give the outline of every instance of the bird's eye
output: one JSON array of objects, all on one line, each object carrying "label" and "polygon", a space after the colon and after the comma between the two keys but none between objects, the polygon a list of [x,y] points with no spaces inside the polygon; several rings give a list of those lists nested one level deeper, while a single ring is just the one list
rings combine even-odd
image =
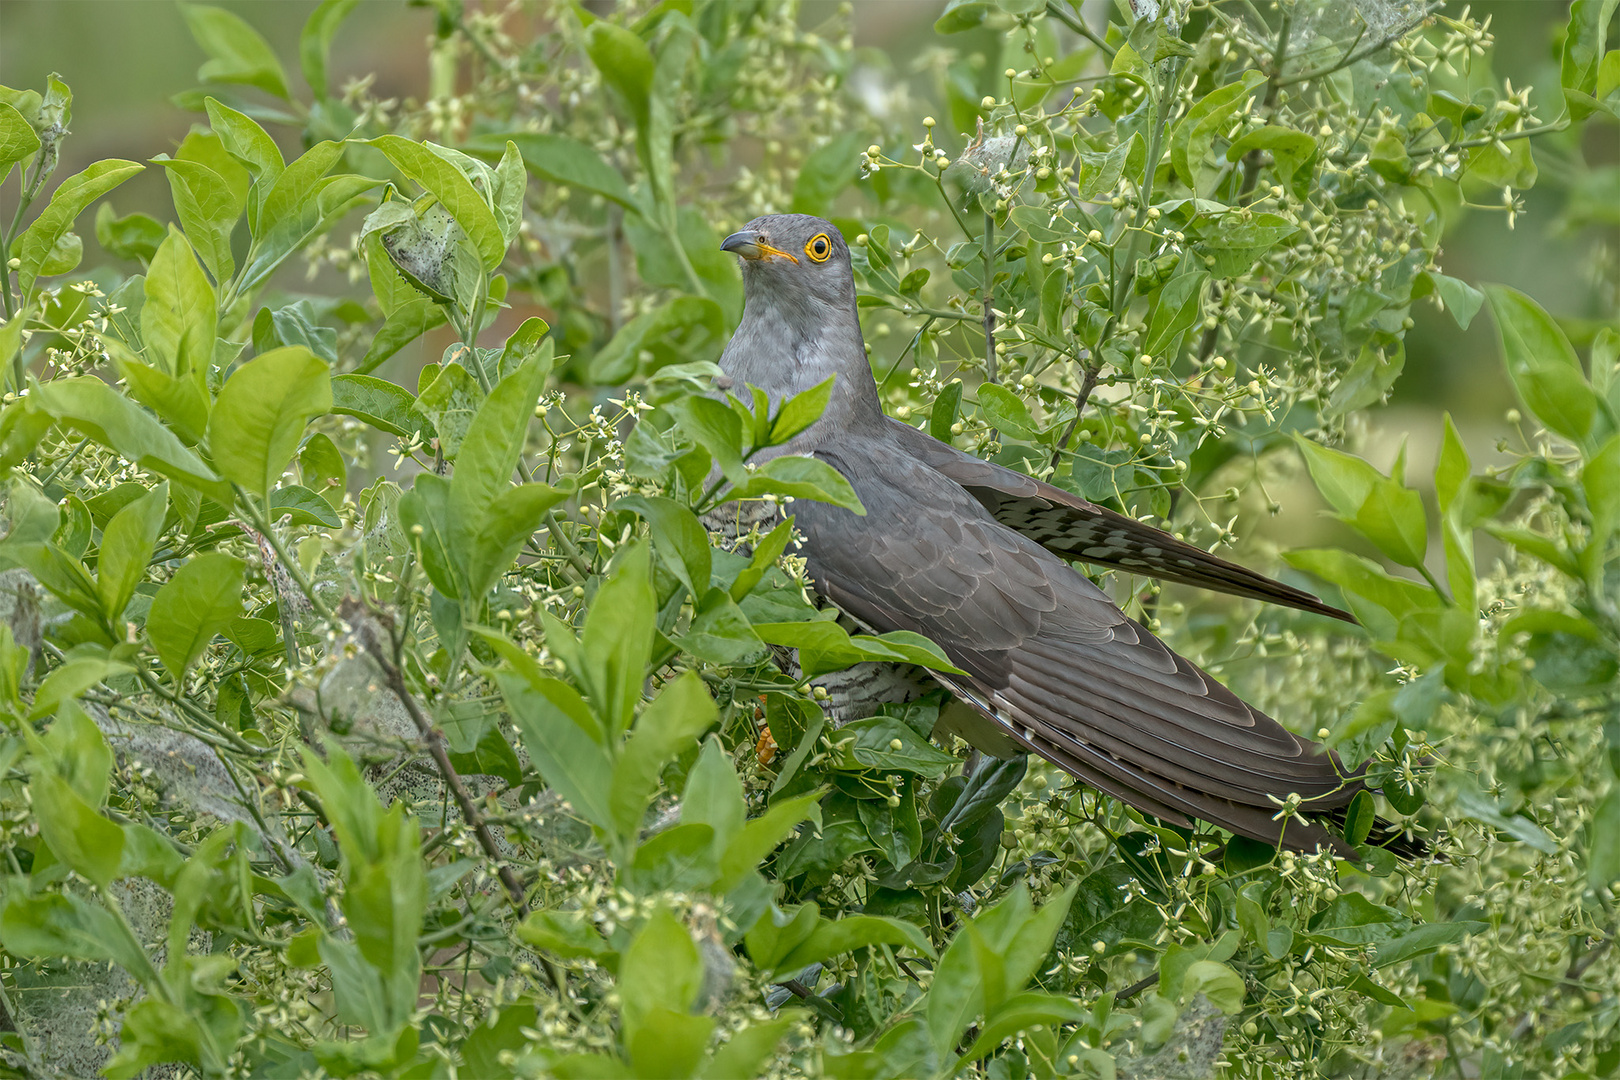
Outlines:
[{"label": "bird's eye", "polygon": [[831,254],[831,245],[827,234],[821,233],[811,238],[807,243],[804,250],[808,257],[815,262],[824,262]]}]

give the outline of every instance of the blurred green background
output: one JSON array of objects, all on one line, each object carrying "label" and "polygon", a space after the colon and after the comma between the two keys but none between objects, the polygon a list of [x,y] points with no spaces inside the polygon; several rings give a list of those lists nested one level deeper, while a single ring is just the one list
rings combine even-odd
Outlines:
[{"label": "blurred green background", "polygon": [[[196,85],[195,72],[204,59],[171,0],[0,0],[0,82],[15,87],[42,86],[47,73],[58,72],[74,89],[73,137],[65,143],[62,176],[102,157],[147,158],[175,147],[197,117],[172,103],[173,96]],[[1523,289],[1564,321],[1579,348],[1588,343],[1596,320],[1615,318],[1620,286],[1612,277],[1620,242],[1620,127],[1600,122],[1586,125],[1585,147],[1574,147],[1569,133],[1536,140],[1540,177],[1511,230],[1501,209],[1452,208],[1441,263],[1446,273],[1472,282],[1498,281]],[[1412,473],[1426,473],[1439,409],[1452,412],[1479,457],[1489,461],[1495,440],[1510,433],[1502,415],[1512,402],[1488,316],[1481,315],[1465,333],[1430,304],[1419,304],[1404,372],[1366,447],[1379,465],[1393,457],[1398,435],[1413,432]],[[852,8],[859,62],[851,92],[911,114],[884,118],[920,132],[921,115],[943,112],[926,53],[941,46],[974,48],[971,34],[943,40],[932,31],[943,0],[862,0]],[[372,74],[378,96],[419,99],[427,91],[428,45],[436,17],[430,7],[397,0],[369,0],[345,23],[333,49],[334,85]],[[1541,116],[1557,116],[1557,54],[1568,11],[1567,0],[1488,0],[1470,5],[1477,16],[1489,15],[1496,44],[1469,74],[1473,86],[1508,78],[1516,88],[1532,84]],[[219,0],[254,24],[289,62],[296,55],[298,32],[317,0]],[[168,188],[162,173],[152,169],[115,195],[118,211],[169,214]],[[801,21],[816,25],[835,12],[833,0],[812,0],[799,6]],[[1576,220],[1567,213],[1571,201],[1586,208]],[[508,6],[501,0],[483,6],[492,12]],[[1087,0],[1087,9],[1113,0]]]}]

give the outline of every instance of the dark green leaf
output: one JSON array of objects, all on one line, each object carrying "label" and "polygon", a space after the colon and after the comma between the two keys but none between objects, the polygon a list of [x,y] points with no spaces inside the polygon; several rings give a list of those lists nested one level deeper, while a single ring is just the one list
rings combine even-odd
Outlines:
[{"label": "dark green leaf", "polygon": [[430,420],[419,410],[414,408],[417,399],[404,388],[382,379],[362,374],[342,374],[331,378],[332,412],[357,417],[388,433],[407,439],[420,433],[424,442],[436,437],[437,433]]}]

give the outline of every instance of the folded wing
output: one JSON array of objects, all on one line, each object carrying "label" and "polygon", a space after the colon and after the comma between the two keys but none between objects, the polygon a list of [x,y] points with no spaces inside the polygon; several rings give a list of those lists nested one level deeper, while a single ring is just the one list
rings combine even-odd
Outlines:
[{"label": "folded wing", "polygon": [[969,455],[893,418],[889,430],[908,453],[965,489],[999,522],[1062,557],[1122,571],[1279,604],[1355,623],[1353,616],[1302,591],[1222,559],[1155,528],[1020,473]]}]

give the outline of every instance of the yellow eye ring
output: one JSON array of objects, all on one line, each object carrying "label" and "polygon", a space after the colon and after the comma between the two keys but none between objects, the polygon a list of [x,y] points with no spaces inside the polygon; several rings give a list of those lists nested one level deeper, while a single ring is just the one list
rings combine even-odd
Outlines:
[{"label": "yellow eye ring", "polygon": [[828,235],[824,233],[818,233],[807,242],[804,249],[806,255],[814,262],[820,263],[826,261],[832,253],[832,247]]}]

